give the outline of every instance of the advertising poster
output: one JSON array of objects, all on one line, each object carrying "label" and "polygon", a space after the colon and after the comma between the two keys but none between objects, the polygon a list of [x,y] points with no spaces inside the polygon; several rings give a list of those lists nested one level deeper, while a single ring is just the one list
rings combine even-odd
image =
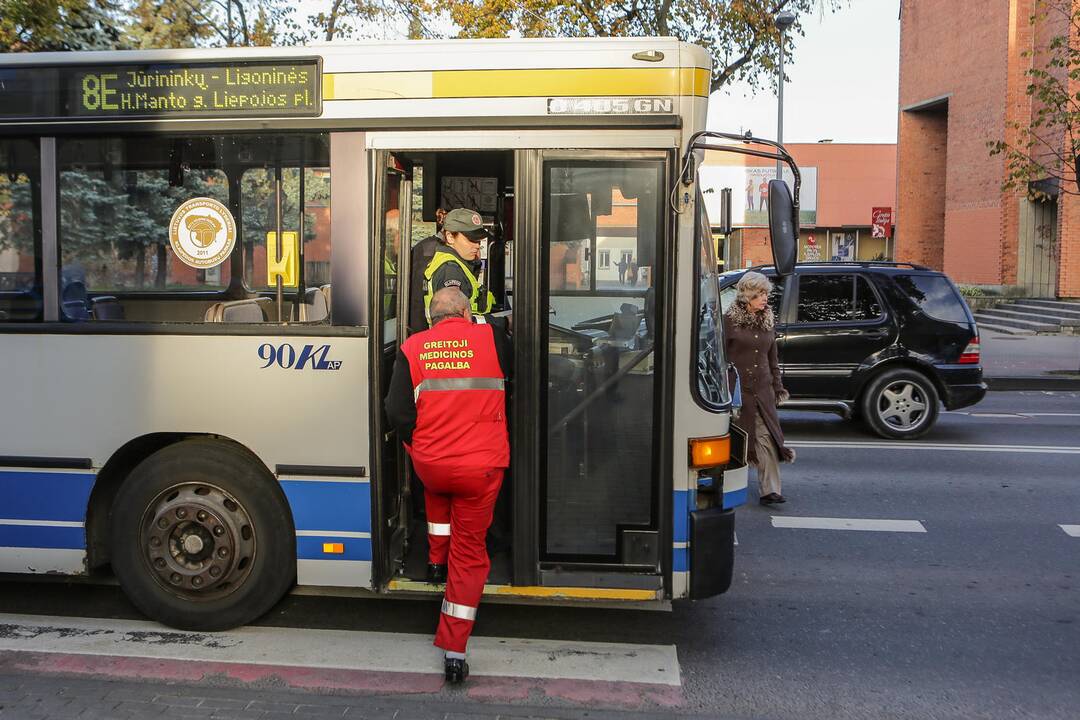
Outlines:
[{"label": "advertising poster", "polygon": [[[723,188],[732,188],[732,225],[737,226],[768,226],[768,182],[776,177],[775,166],[737,166],[703,165],[699,172],[708,214],[711,222],[717,222],[720,216],[720,195]],[[817,167],[801,167],[800,212],[800,226],[816,226],[817,182]],[[793,189],[793,175],[786,166],[783,171],[783,178],[789,187]]]}]

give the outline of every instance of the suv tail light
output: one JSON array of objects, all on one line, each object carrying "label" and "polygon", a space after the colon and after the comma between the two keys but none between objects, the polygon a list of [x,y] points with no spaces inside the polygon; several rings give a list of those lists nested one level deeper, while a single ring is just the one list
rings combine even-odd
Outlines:
[{"label": "suv tail light", "polygon": [[958,360],[960,364],[980,364],[980,345],[978,336],[975,336],[967,345],[962,352]]}]

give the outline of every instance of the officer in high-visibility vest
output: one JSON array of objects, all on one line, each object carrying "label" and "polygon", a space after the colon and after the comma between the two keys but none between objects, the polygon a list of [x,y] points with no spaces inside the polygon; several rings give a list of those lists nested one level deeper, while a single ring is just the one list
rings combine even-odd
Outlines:
[{"label": "officer in high-visibility vest", "polygon": [[468,299],[456,288],[437,289],[428,305],[433,327],[409,337],[399,348],[385,405],[387,416],[402,438],[425,489],[429,538],[429,563],[448,565],[447,583],[434,644],[445,651],[445,677],[449,683],[461,683],[469,673],[465,653],[491,563],[484,543],[502,481],[509,464],[509,445],[505,401],[507,371],[513,366],[508,337],[488,324],[473,323]]},{"label": "officer in high-visibility vest", "polygon": [[480,282],[478,277],[482,266],[480,259],[480,245],[489,234],[479,214],[471,209],[461,208],[448,212],[443,223],[443,233],[444,245],[438,248],[424,272],[426,283],[424,302],[426,314],[430,325],[430,301],[438,289],[455,287],[468,297],[471,313],[479,319],[493,310],[494,296]]}]

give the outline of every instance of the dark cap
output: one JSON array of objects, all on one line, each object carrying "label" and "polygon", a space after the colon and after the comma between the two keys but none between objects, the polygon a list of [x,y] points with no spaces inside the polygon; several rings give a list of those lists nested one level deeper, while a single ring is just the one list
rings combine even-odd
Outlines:
[{"label": "dark cap", "polygon": [[485,237],[489,234],[483,223],[481,216],[473,210],[465,208],[460,208],[449,211],[443,222],[443,229],[447,231],[464,234],[473,239],[479,239]]}]

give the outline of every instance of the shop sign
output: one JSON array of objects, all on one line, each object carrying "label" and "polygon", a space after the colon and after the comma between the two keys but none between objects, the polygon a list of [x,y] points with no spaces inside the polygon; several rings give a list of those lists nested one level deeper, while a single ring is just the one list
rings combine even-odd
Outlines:
[{"label": "shop sign", "polygon": [[893,221],[892,211],[892,207],[874,207],[872,210],[872,238],[891,238]]}]

